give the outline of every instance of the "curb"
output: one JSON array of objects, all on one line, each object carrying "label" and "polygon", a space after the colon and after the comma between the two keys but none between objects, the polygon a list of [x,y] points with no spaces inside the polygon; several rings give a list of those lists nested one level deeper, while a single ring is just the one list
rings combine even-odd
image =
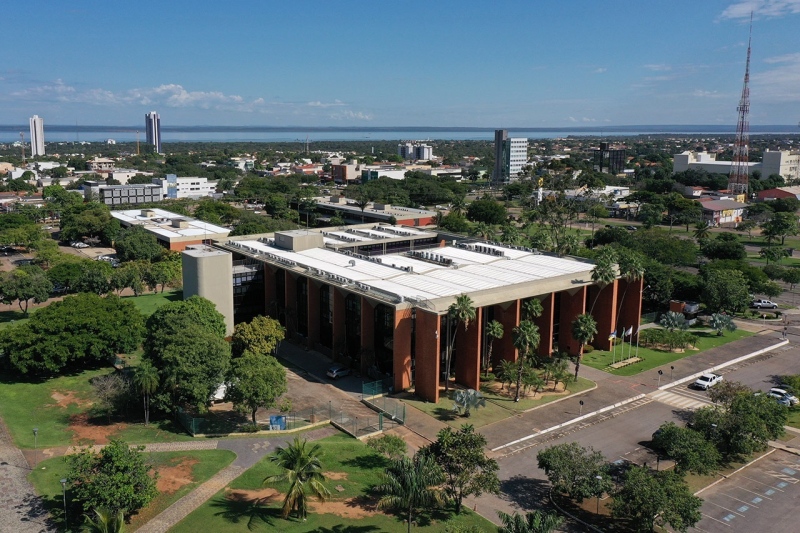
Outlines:
[{"label": "curb", "polygon": [[627,399],[617,403],[586,414],[575,418],[568,421],[521,438],[492,449],[490,451],[494,452],[519,443],[562,428],[614,409],[646,397],[646,394],[640,394],[638,395]]},{"label": "curb", "polygon": [[748,467],[758,461],[768,456],[776,451],[774,447],[773,449],[769,451],[763,455],[753,460],[739,468],[730,474],[724,475],[719,479],[710,484],[694,493],[695,496],[723,481],[730,478],[735,474]]},{"label": "curb", "polygon": [[668,384],[658,387],[657,390],[666,390],[673,387],[696,379],[702,375],[717,370],[736,364],[740,362],[763,354],[783,346],[789,344],[789,340],[784,340],[780,342],[762,349],[715,366],[694,374],[674,381]]}]

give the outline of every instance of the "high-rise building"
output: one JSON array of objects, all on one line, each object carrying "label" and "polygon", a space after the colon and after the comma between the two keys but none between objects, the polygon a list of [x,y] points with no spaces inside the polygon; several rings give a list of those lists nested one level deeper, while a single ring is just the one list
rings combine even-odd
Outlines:
[{"label": "high-rise building", "polygon": [[593,155],[593,165],[594,169],[600,172],[606,172],[612,174],[618,174],[623,172],[627,161],[625,148],[613,147],[607,142],[600,142],[600,150],[594,150]]},{"label": "high-rise building", "polygon": [[29,119],[30,127],[31,151],[31,156],[41,156],[45,155],[44,133],[43,128],[43,119],[37,115],[35,115]]},{"label": "high-rise building", "polygon": [[154,151],[161,154],[162,150],[160,128],[160,118],[157,112],[153,111],[145,115],[146,123],[146,138],[147,144],[154,146]]},{"label": "high-rise building", "polygon": [[411,141],[399,144],[398,145],[398,155],[406,160],[429,160],[433,158],[432,147],[429,145]]},{"label": "high-rise building", "polygon": [[507,130],[495,130],[495,165],[492,180],[495,182],[507,183],[512,179],[517,177],[527,162],[528,138],[509,138]]}]

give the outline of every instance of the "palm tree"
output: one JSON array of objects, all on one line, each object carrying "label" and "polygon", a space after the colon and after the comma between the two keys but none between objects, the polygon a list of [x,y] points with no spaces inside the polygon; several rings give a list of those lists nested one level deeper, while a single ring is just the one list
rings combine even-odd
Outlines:
[{"label": "palm tree", "polygon": [[709,324],[712,329],[716,330],[718,336],[722,336],[725,329],[726,330],[733,332],[738,328],[730,315],[715,313],[711,317]]},{"label": "palm tree", "polygon": [[270,456],[270,461],[276,463],[283,469],[283,473],[265,478],[264,483],[274,483],[286,481],[290,484],[282,506],[282,515],[285,520],[292,512],[296,512],[296,516],[301,519],[305,519],[307,515],[306,502],[309,493],[323,503],[330,496],[330,492],[323,484],[326,480],[323,474],[320,459],[320,446],[316,444],[307,449],[308,442],[297,437],[286,447],[278,447],[272,456]]},{"label": "palm tree", "polygon": [[500,511],[497,512],[502,522],[502,526],[498,529],[498,533],[551,533],[563,524],[564,518],[555,513],[551,513],[539,511],[528,512],[524,516],[515,512],[512,516]]},{"label": "palm tree", "polygon": [[484,240],[488,240],[494,235],[494,231],[490,225],[484,222],[477,222],[473,228],[471,234]]},{"label": "palm tree", "polygon": [[622,308],[629,285],[634,282],[640,280],[644,277],[645,271],[643,256],[637,252],[625,249],[626,251],[619,254],[618,263],[620,274],[627,283],[618,307],[616,330],[619,326],[619,320]]},{"label": "palm tree", "polygon": [[88,533],[124,533],[125,529],[124,515],[122,510],[118,510],[116,513],[106,508],[93,508],[94,518],[87,515],[85,517],[86,523],[83,530]]},{"label": "palm tree", "polygon": [[572,336],[580,343],[578,357],[577,355],[575,370],[575,378],[577,379],[583,352],[584,345],[591,341],[597,332],[597,324],[593,316],[587,312],[583,314],[578,315],[572,323]]},{"label": "palm tree", "polygon": [[470,321],[476,319],[476,310],[470,297],[466,294],[462,294],[457,297],[455,302],[448,308],[447,320],[455,320],[455,324],[449,344],[449,348],[446,355],[445,382],[445,391],[449,391],[449,381],[452,358],[458,326],[463,323],[465,333],[468,329]]},{"label": "palm tree", "polygon": [[441,227],[442,222],[444,217],[444,215],[441,210],[437,210],[435,216],[434,214],[433,220],[437,228]]},{"label": "palm tree", "polygon": [[467,205],[464,196],[458,196],[454,198],[451,204],[450,212],[458,215],[462,215],[465,213]]},{"label": "palm tree", "polygon": [[441,468],[436,462],[432,455],[416,453],[413,458],[403,457],[392,462],[383,475],[382,483],[377,486],[376,490],[382,495],[378,502],[377,507],[381,509],[388,508],[394,508],[402,511],[406,516],[408,532],[410,533],[414,515],[418,510],[442,504],[444,499],[442,492],[438,487],[445,481],[445,476]]},{"label": "palm tree", "polygon": [[493,319],[492,321],[488,322],[485,329],[485,334],[488,339],[488,348],[483,363],[484,372],[488,374],[488,368],[492,358],[493,344],[494,340],[502,338],[504,334],[503,324]]},{"label": "palm tree", "polygon": [[696,224],[696,228],[693,233],[694,238],[698,241],[706,239],[710,236],[710,227],[708,221],[704,220]]},{"label": "palm tree", "polygon": [[536,298],[532,298],[522,303],[522,315],[523,319],[531,321],[536,318],[539,318],[543,313],[543,308],[542,304],[540,300]]},{"label": "palm tree", "polygon": [[510,386],[513,382],[516,375],[518,366],[517,362],[506,360],[501,360],[499,365],[499,369],[497,376],[501,379],[501,383],[508,386],[510,391]]},{"label": "palm tree", "polygon": [[599,288],[589,312],[591,314],[601,293],[604,288],[614,282],[616,278],[616,273],[615,264],[617,260],[616,252],[611,247],[604,247],[598,255],[595,266],[592,270],[591,275],[592,280]]},{"label": "palm tree", "polygon": [[528,368],[524,374],[522,381],[526,391],[526,394],[529,389],[533,388],[534,392],[534,400],[536,394],[545,386],[545,382],[541,375],[532,368]]},{"label": "palm tree", "polygon": [[520,242],[522,237],[518,228],[510,222],[506,222],[501,228],[501,233],[500,240],[504,243],[510,245],[516,245]]},{"label": "palm tree", "polygon": [[157,391],[159,384],[159,376],[158,371],[149,360],[143,360],[139,366],[135,370],[133,377],[133,381],[134,385],[142,395],[144,411],[145,425],[149,425],[149,417],[150,397]]},{"label": "palm tree", "polygon": [[520,398],[520,390],[522,383],[522,377],[524,370],[526,358],[529,358],[540,343],[540,334],[537,326],[528,320],[523,320],[514,330],[514,345],[519,351],[515,397],[514,401],[518,402]]}]

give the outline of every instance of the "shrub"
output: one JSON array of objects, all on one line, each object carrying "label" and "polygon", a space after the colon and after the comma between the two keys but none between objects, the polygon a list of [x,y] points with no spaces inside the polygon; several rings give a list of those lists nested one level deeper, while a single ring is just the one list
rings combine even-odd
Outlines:
[{"label": "shrub", "polygon": [[587,344],[583,346],[583,353],[585,354],[593,352],[594,348],[592,345],[588,344]]}]

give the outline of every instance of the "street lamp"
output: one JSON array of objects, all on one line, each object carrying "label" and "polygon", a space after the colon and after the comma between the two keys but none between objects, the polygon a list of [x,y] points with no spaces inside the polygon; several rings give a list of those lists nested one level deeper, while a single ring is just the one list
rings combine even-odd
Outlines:
[{"label": "street lamp", "polygon": [[33,429],[34,437],[34,465],[35,467],[37,460],[36,462],[38,451],[37,452],[38,438],[38,427],[34,427]]},{"label": "street lamp", "polygon": [[[600,489],[600,487],[598,487],[597,502],[597,513],[599,516],[599,505],[600,497],[602,493]],[[602,481],[602,475],[598,475],[594,477],[601,483]]]},{"label": "street lamp", "polygon": [[64,510],[64,521],[65,531],[67,528],[67,517],[66,494],[66,487],[67,479],[63,478],[59,480],[62,486],[62,490]]}]

